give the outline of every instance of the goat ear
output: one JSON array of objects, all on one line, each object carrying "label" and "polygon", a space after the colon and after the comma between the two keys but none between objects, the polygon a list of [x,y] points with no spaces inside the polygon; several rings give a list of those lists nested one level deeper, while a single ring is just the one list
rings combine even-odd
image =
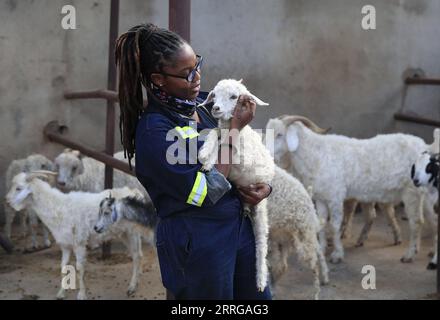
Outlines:
[{"label": "goat ear", "polygon": [[290,125],[287,129],[286,134],[286,141],[288,149],[291,152],[295,152],[297,149],[299,145],[299,139],[297,131],[297,129],[294,125]]},{"label": "goat ear", "polygon": [[255,101],[258,106],[267,106],[270,104],[266,103],[254,95],[250,93],[249,94]]},{"label": "goat ear", "polygon": [[63,152],[66,153],[72,152],[72,149],[68,148],[65,148]]},{"label": "goat ear", "polygon": [[71,153],[79,158],[81,155],[81,154],[78,150],[74,150],[72,151],[71,152]]},{"label": "goat ear", "polygon": [[212,102],[214,94],[213,91],[210,91],[207,97],[199,106],[204,106],[211,102]]},{"label": "goat ear", "polygon": [[117,211],[116,210],[114,206],[112,208],[112,215],[111,213],[112,218],[112,222],[115,223],[117,221],[118,217]]},{"label": "goat ear", "polygon": [[243,81],[242,77],[240,80],[237,81],[240,83],[244,82]]}]

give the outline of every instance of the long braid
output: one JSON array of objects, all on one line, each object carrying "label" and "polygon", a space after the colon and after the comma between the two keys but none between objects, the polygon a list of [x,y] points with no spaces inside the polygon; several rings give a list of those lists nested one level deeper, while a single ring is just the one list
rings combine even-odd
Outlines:
[{"label": "long braid", "polygon": [[124,151],[124,157],[128,157],[130,167],[131,169],[131,160],[134,156],[135,152],[135,137],[137,124],[141,115],[144,110],[142,85],[146,87],[147,89],[151,87],[151,73],[157,72],[161,72],[164,65],[171,62],[174,57],[185,42],[179,35],[168,30],[159,28],[152,24],[142,24],[132,28],[117,39],[115,52],[116,64],[118,65],[120,118],[119,125],[121,137],[121,141]]}]

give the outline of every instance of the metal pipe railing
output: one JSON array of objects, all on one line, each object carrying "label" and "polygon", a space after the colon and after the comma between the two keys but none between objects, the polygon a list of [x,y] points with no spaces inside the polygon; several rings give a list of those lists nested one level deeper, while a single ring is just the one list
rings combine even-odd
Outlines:
[{"label": "metal pipe railing", "polygon": [[405,79],[405,84],[410,85],[440,85],[440,79],[430,78],[421,78],[413,77],[409,77]]},{"label": "metal pipe railing", "polygon": [[[117,103],[119,102],[119,98],[118,93],[117,91],[102,89],[95,89],[97,90],[81,91],[67,91],[64,93],[64,97],[69,100],[80,99],[103,99]],[[144,107],[146,107],[148,103],[148,99],[143,99],[143,103]]]},{"label": "metal pipe railing", "polygon": [[51,121],[44,127],[43,132],[45,136],[49,141],[57,143],[69,148],[80,151],[81,153],[85,155],[101,162],[113,168],[124,172],[133,176],[135,176],[135,169],[133,166],[133,170],[130,170],[129,165],[122,161],[116,159],[112,156],[106,154],[106,153],[97,151],[85,146],[70,139],[65,136],[65,134],[68,130],[68,126],[61,125],[56,121]]},{"label": "metal pipe railing", "polygon": [[394,119],[402,121],[405,121],[420,124],[432,126],[436,127],[440,127],[440,121],[429,119],[424,118],[417,116],[408,115],[403,113],[397,113],[395,114],[394,115]]}]

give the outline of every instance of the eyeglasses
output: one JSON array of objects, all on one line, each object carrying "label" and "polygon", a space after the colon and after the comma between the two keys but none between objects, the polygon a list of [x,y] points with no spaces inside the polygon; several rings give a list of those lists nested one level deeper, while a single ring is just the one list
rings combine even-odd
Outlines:
[{"label": "eyeglasses", "polygon": [[193,82],[194,78],[195,78],[196,72],[200,73],[203,62],[203,57],[199,55],[196,55],[197,60],[198,60],[196,65],[194,69],[190,71],[188,75],[186,76],[174,75],[162,72],[161,73],[161,74],[172,77],[184,79],[189,82]]}]

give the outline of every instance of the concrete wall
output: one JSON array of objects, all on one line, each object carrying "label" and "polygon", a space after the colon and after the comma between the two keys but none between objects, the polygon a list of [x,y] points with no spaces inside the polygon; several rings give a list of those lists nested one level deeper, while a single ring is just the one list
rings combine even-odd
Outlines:
[{"label": "concrete wall", "polygon": [[[393,121],[393,114],[400,109],[436,119],[440,119],[440,89],[436,87],[412,87],[405,91],[402,79],[404,71],[410,68],[420,68],[429,76],[440,76],[440,2],[436,0],[320,0],[221,0],[192,0],[192,44],[195,50],[205,57],[202,89],[209,90],[219,79],[227,77],[243,78],[248,88],[261,98],[271,104],[269,108],[259,110],[253,126],[262,128],[269,117],[287,113],[304,114],[325,127],[331,126],[334,132],[359,137],[370,137],[381,132],[409,132],[431,140],[432,128]],[[69,126],[72,138],[97,149],[104,149],[105,101],[68,101],[63,98],[63,90],[79,90],[105,87],[107,79],[108,40],[110,1],[0,0],[0,173],[0,200],[4,194],[4,172],[12,159],[21,158],[32,152],[42,152],[53,158],[63,147],[43,141],[42,129],[47,122],[55,119]],[[121,32],[140,22],[149,21],[164,27],[168,27],[168,1],[121,0],[120,27]],[[361,29],[361,7],[366,4],[373,4],[377,10],[377,30],[365,31]],[[78,29],[66,31],[61,28],[61,7],[67,3],[76,6]]]}]

